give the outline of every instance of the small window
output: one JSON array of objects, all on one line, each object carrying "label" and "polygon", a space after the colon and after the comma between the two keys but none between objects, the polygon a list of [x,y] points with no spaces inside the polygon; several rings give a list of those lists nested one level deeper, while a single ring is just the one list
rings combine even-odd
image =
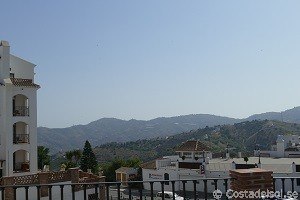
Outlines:
[{"label": "small window", "polygon": [[192,158],[192,154],[189,152],[183,152],[183,156],[185,156],[185,158]]},{"label": "small window", "polygon": [[14,78],[14,73],[10,73],[10,78]]},{"label": "small window", "polygon": [[297,186],[300,186],[300,178],[295,179],[297,180]]},{"label": "small window", "polygon": [[[170,174],[166,173],[164,175],[164,180],[168,181],[169,179],[169,175]],[[169,182],[165,182],[165,185],[169,185]]]}]

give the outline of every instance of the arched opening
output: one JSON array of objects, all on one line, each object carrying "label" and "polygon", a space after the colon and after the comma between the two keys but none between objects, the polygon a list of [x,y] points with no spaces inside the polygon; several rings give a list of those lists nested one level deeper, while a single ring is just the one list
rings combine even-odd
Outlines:
[{"label": "arched opening", "polygon": [[29,103],[28,99],[25,95],[19,94],[14,96],[12,102],[13,112],[13,116],[29,116]]},{"label": "arched opening", "polygon": [[13,153],[13,169],[14,173],[22,172],[26,172],[30,171],[29,154],[30,153],[25,150],[17,150],[17,151]]},{"label": "arched opening", "polygon": [[23,122],[17,122],[13,124],[13,143],[16,144],[29,143],[29,128],[28,124],[27,124]]}]

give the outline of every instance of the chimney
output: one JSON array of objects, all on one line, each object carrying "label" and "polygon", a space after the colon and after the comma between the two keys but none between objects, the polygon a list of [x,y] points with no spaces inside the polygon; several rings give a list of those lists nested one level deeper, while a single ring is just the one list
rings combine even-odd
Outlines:
[{"label": "chimney", "polygon": [[5,79],[10,77],[10,47],[8,42],[6,41],[0,41],[0,77],[1,79]]},{"label": "chimney", "polygon": [[238,152],[238,158],[242,158],[242,153],[240,152]]},{"label": "chimney", "polygon": [[232,177],[232,181],[230,184],[232,190],[236,192],[244,192],[246,191],[248,195],[251,191],[253,194],[257,194],[259,196],[255,196],[254,199],[259,199],[260,195],[258,191],[262,191],[266,192],[269,191],[273,191],[274,186],[273,183],[273,175],[272,177],[273,172],[271,171],[266,170],[257,168],[253,168],[249,169],[245,169],[229,170],[231,179]]},{"label": "chimney", "polygon": [[226,159],[229,159],[230,157],[230,155],[227,151],[226,155]]},{"label": "chimney", "polygon": [[209,162],[210,158],[208,157],[205,158],[205,163],[208,164],[209,164]]}]

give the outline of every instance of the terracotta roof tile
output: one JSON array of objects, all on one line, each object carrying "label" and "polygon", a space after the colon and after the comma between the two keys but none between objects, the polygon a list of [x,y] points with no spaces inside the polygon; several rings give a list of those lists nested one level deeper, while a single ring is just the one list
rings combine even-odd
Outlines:
[{"label": "terracotta roof tile", "polygon": [[174,150],[177,152],[180,151],[208,151],[210,150],[209,146],[208,146],[202,142],[198,141],[188,141],[184,143]]},{"label": "terracotta roof tile", "polygon": [[33,83],[32,79],[28,79],[14,78],[10,78],[13,84],[14,85],[20,87],[33,87],[40,88],[40,86],[34,83]]},{"label": "terracotta roof tile", "polygon": [[134,170],[134,168],[128,167],[121,167],[118,169],[114,171],[117,173],[127,173],[133,170]]},{"label": "terracotta roof tile", "polygon": [[152,160],[154,161],[150,161],[142,164],[139,166],[144,169],[156,169],[156,160]]}]

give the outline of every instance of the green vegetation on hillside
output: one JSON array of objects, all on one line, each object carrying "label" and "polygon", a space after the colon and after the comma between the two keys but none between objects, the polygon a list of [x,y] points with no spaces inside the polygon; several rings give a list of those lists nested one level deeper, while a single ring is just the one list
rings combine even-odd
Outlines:
[{"label": "green vegetation on hillside", "polygon": [[175,154],[174,149],[187,140],[200,140],[204,142],[210,147],[213,152],[220,152],[225,153],[227,145],[229,146],[231,155],[237,154],[238,150],[242,152],[246,155],[252,155],[255,148],[266,149],[270,149],[271,145],[275,142],[278,135],[280,134],[284,135],[293,134],[300,135],[300,124],[263,120],[264,121],[253,120],[255,121],[237,123],[233,125],[226,125],[210,127],[206,127],[202,129],[195,130],[167,137],[161,138],[139,140],[134,142],[118,143],[110,143],[99,146],[94,149],[97,159],[101,163],[114,160],[116,158],[124,159],[125,158],[139,158],[144,162],[168,155]]},{"label": "green vegetation on hillside", "polygon": [[[299,124],[265,120],[261,121],[256,120],[248,122],[250,121],[237,123],[233,125],[226,125],[210,127],[190,131],[171,136],[159,137],[152,139],[148,139],[138,140],[134,142],[115,143],[108,143],[100,146],[93,149],[98,162],[103,168],[105,172],[110,171],[107,176],[113,178],[112,172],[116,167],[125,165],[120,165],[124,160],[140,160],[141,162],[145,162],[156,159],[163,156],[175,154],[175,148],[188,140],[200,140],[208,145],[214,153],[225,153],[227,147],[229,147],[230,155],[235,156],[239,150],[246,156],[252,156],[254,148],[259,148],[262,150],[266,150],[270,149],[271,145],[275,143],[278,135],[287,135],[291,134],[300,135],[300,126]],[[55,162],[60,159],[59,153],[55,157]],[[109,167],[111,161],[115,167]],[[123,160],[122,162],[118,161]]]}]

